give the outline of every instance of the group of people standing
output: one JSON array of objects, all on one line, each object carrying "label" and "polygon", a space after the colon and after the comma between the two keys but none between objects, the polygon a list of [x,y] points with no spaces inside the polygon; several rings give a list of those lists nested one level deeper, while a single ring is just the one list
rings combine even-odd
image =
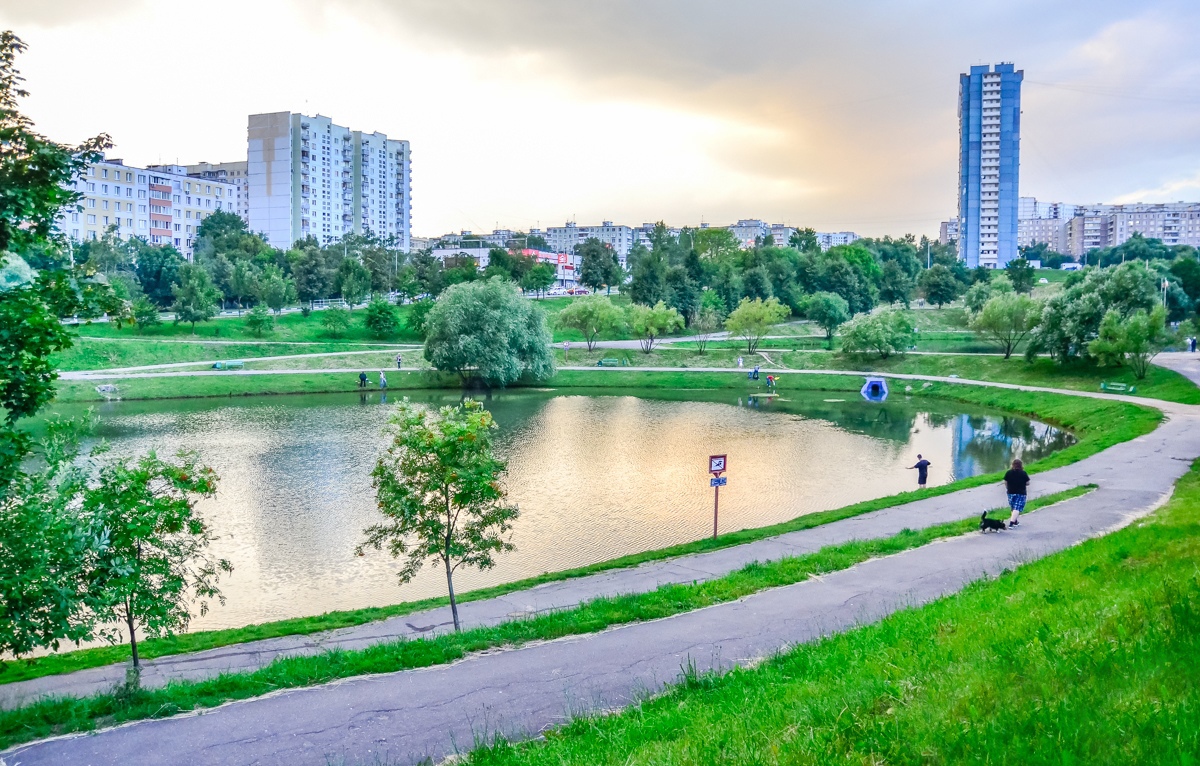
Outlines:
[{"label": "group of people standing", "polygon": [[[1011,464],[1011,468],[1005,473],[1003,480],[1005,486],[1011,514],[1008,523],[1009,528],[1019,527],[1019,517],[1025,510],[1030,479],[1029,474],[1024,470],[1023,463],[1020,459],[1014,459]],[[919,454],[917,463],[908,469],[918,471],[918,485],[919,489],[927,488],[928,472],[932,463]]]},{"label": "group of people standing", "polygon": [[[370,381],[367,373],[363,370],[359,375],[359,388],[367,388]],[[387,389],[387,380],[384,370],[379,370],[379,389]],[[403,359],[401,354],[397,354],[395,358],[397,370],[402,369]]]}]

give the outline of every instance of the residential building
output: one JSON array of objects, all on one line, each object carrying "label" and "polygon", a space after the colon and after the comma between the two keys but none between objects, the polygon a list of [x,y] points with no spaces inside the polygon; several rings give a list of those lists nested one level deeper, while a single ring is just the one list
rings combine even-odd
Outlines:
[{"label": "residential building", "polygon": [[346,235],[370,233],[394,240],[401,251],[411,248],[411,159],[408,141],[389,139],[386,135],[353,130],[334,124],[329,117],[282,112],[249,116],[247,170],[249,197],[249,226],[252,231],[264,233],[273,247],[288,248],[297,240],[311,235],[323,243],[333,242]]},{"label": "residential building", "polygon": [[1015,70],[1011,62],[993,65],[971,66],[969,73],[960,75],[959,115],[960,141],[958,198],[959,206],[958,256],[971,268],[981,265],[993,268],[1003,267],[1017,256],[1020,114],[1022,71]]},{"label": "residential building", "polygon": [[1046,243],[1053,252],[1068,253],[1068,236],[1070,220],[1074,215],[1076,206],[1054,202],[1040,202],[1032,197],[1020,197],[1018,204],[1018,232],[1017,241],[1018,247],[1025,247],[1040,243]]},{"label": "residential building", "polygon": [[[556,253],[526,248],[518,248],[509,251],[512,253],[534,258],[541,263],[549,263],[556,267],[555,279],[559,286],[572,287],[577,284],[579,271],[582,261],[582,256],[571,253]],[[432,248],[431,255],[443,262],[448,259],[473,258],[479,271],[486,269],[490,263],[490,247],[467,247],[441,246]],[[446,245],[445,240],[435,241],[438,245]]]},{"label": "residential building", "polygon": [[75,187],[83,196],[76,210],[60,215],[60,229],[70,238],[77,241],[100,238],[111,226],[121,238],[142,237],[152,244],[172,245],[188,260],[192,259],[196,234],[202,220],[218,210],[234,210],[236,205],[236,187],[232,183],[190,177],[183,166],[167,165],[138,168],[126,165],[119,159],[103,159],[89,165]]},{"label": "residential building", "polygon": [[1136,233],[1148,238],[1160,239],[1165,245],[1189,245],[1200,248],[1200,203],[1172,203],[1107,205],[1103,204],[1074,206],[1074,216],[1070,219],[1067,231],[1065,252],[1077,258],[1096,248],[1114,247],[1125,243]]},{"label": "residential building", "polygon": [[855,232],[842,231],[844,232],[816,232],[816,238],[823,252],[834,246],[851,244],[861,238]]},{"label": "residential building", "polygon": [[231,183],[236,187],[236,196],[234,212],[248,222],[249,218],[249,194],[247,170],[247,164],[245,160],[221,163],[213,163],[203,162],[185,167],[189,176]]},{"label": "residential building", "polygon": [[744,219],[731,226],[726,227],[738,240],[743,249],[753,248],[758,240],[771,234],[771,226],[759,219]]},{"label": "residential building", "polygon": [[781,247],[788,245],[791,238],[798,230],[794,227],[788,226],[781,224],[771,224],[770,231],[774,244]]},{"label": "residential building", "polygon": [[630,226],[616,225],[611,221],[604,221],[598,226],[579,226],[574,222],[567,222],[563,227],[548,227],[543,235],[552,252],[573,254],[577,245],[581,244],[588,239],[595,238],[608,245],[614,250],[622,267],[626,267],[626,259],[635,241],[634,231]]},{"label": "residential building", "polygon": [[959,235],[959,220],[957,216],[945,221],[941,222],[939,230],[939,244],[946,245],[953,241],[956,242]]}]

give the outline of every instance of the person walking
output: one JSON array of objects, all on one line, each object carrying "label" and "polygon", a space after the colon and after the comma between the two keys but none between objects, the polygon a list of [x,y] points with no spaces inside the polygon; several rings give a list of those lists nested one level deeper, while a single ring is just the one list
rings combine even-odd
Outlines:
[{"label": "person walking", "polygon": [[737,364],[738,368],[742,368],[744,366],[744,362],[743,357],[739,356],[737,359]]},{"label": "person walking", "polygon": [[1006,472],[1003,480],[1006,486],[1006,490],[1011,511],[1011,515],[1008,524],[1011,529],[1019,526],[1019,517],[1025,508],[1027,497],[1027,489],[1031,478],[1023,468],[1021,459],[1013,459],[1010,470]]},{"label": "person walking", "polygon": [[368,378],[366,372],[362,371],[359,376],[359,388],[365,388],[367,384]]},{"label": "person walking", "polygon": [[931,464],[928,460],[924,459],[922,455],[918,453],[918,462],[913,466],[909,467],[909,470],[917,469],[918,473],[918,488],[922,489],[926,488],[928,476],[928,470]]},{"label": "person walking", "polygon": [[396,367],[398,370],[402,368],[402,355],[398,354],[396,357]]},{"label": "person walking", "polygon": [[387,382],[384,371],[380,369],[379,374],[379,387],[381,390],[387,388]]}]

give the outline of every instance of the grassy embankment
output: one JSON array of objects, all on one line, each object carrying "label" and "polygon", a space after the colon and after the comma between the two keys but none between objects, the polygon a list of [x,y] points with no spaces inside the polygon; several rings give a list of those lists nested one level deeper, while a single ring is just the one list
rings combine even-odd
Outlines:
[{"label": "grassy embankment", "polygon": [[736,670],[720,677],[685,675],[677,688],[616,715],[584,718],[546,734],[545,740],[516,746],[503,743],[475,752],[468,762],[478,766],[741,763],[770,765],[831,763],[880,764],[1196,764],[1200,746],[1200,543],[1200,469],[1193,467],[1166,506],[1130,527],[1029,564],[918,609],[899,612],[875,624],[795,648],[752,669]]},{"label": "grassy embankment", "polygon": [[[1158,411],[1119,402],[939,383],[913,392],[918,396],[933,396],[1021,414],[1071,430],[1078,438],[1077,443],[1030,466],[1034,473],[1065,465],[1154,430],[1162,416]],[[781,524],[739,531],[658,550],[648,551],[591,565],[461,594],[461,601],[489,598],[541,584],[735,545],[808,528],[873,511],[996,481],[999,475],[983,475],[940,486],[859,503],[839,509],[805,515]],[[224,630],[188,633],[171,638],[146,641],[139,645],[141,655],[148,658],[201,650],[270,637],[305,634],[351,626],[435,607],[448,602],[442,598],[375,608],[331,613]],[[605,372],[564,371],[558,374],[563,385],[594,385],[596,380],[627,388],[649,385],[666,388],[745,387],[745,376],[719,373],[640,373],[629,370],[609,370]],[[100,647],[67,652],[10,665],[0,676],[0,683],[67,672],[124,661],[128,652],[122,647]],[[856,393],[862,381],[853,376],[817,375],[793,377],[814,389]]]},{"label": "grassy embankment", "polygon": [[[662,618],[738,599],[762,590],[797,583],[816,575],[845,569],[867,560],[919,547],[939,539],[970,533],[979,525],[974,518],[881,538],[825,547],[814,553],[765,563],[754,563],[725,576],[701,583],[662,586],[652,592],[594,599],[574,608],[458,633],[383,643],[357,651],[334,650],[311,656],[278,659],[256,672],[226,674],[210,680],[173,682],[159,689],[103,693],[85,699],[71,698],[50,699],[13,710],[0,712],[0,748],[39,738],[133,720],[162,717],[289,688],[297,688],[349,677],[445,664],[474,652],[599,631],[611,626]],[[1080,487],[1032,502],[1030,510],[1084,494],[1092,487]],[[1007,511],[999,510],[993,516],[1003,518]]]}]

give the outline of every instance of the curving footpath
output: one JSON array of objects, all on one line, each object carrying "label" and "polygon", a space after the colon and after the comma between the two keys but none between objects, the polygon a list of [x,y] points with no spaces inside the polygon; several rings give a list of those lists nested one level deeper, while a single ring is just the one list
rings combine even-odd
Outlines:
[{"label": "curving footpath", "polygon": [[[618,627],[598,633],[473,656],[450,665],[365,677],[228,704],[207,711],[29,744],[0,754],[10,764],[304,764],[436,761],[490,736],[528,737],[581,713],[620,708],[677,680],[683,667],[714,671],[752,662],[792,645],[879,619],[896,610],[919,605],[957,591],[969,583],[1124,526],[1160,505],[1200,453],[1200,408],[1137,398],[894,374],[899,379],[927,379],[1122,400],[1163,409],[1168,418],[1156,431],[1065,467],[1035,475],[1034,488],[1043,493],[1095,482],[1097,491],[1041,510],[1017,531],[999,535],[970,535],[946,540],[813,579],[667,619]],[[567,606],[598,595],[651,589],[662,583],[716,577],[754,560],[774,559],[838,542],[968,517],[1004,502],[1000,487],[981,487],[912,503],[743,546],[545,586],[464,607],[474,624],[487,624],[530,611]],[[159,661],[162,676],[184,675],[202,666],[250,667],[280,653],[314,651],[336,645],[354,646],[437,627],[446,616],[435,610],[323,636],[263,642]],[[111,684],[111,680],[86,677],[112,668],[26,682],[27,695],[85,688],[87,683]]]}]

